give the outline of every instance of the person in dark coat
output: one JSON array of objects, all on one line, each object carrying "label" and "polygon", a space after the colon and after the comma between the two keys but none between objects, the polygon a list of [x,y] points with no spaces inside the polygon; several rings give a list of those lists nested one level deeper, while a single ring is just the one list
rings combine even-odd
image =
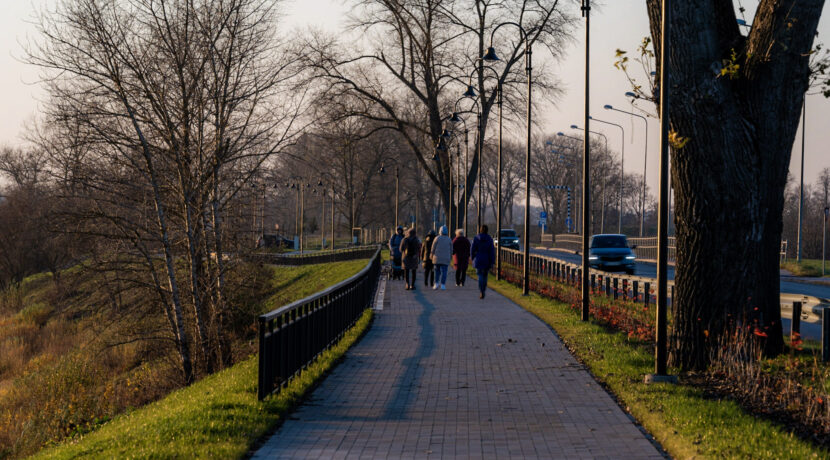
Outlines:
[{"label": "person in dark coat", "polygon": [[404,237],[404,230],[402,226],[397,226],[396,233],[392,235],[389,241],[390,257],[394,260],[398,260],[398,266],[400,263],[399,261],[401,257],[400,245]]},{"label": "person in dark coat", "polygon": [[463,286],[466,280],[466,273],[469,263],[471,246],[469,240],[465,237],[463,229],[457,229],[455,238],[453,241],[453,262],[456,273],[456,286]]},{"label": "person in dark coat", "polygon": [[487,285],[487,279],[488,273],[495,261],[495,248],[493,240],[488,233],[488,226],[483,224],[480,228],[479,233],[474,239],[472,244],[471,253],[478,278],[480,294],[480,299],[484,298]]},{"label": "person in dark coat", "polygon": [[[403,259],[403,264],[405,272],[406,290],[415,290],[415,285],[416,273],[419,265],[420,251],[420,242],[416,236],[416,231],[414,227],[409,230],[408,235],[400,244],[400,249]],[[411,275],[411,282],[410,279],[410,273]]]},{"label": "person in dark coat", "polygon": [[425,286],[429,287],[434,284],[434,278],[433,263],[431,257],[431,248],[436,235],[435,230],[430,230],[426,236],[423,244],[421,248],[421,259],[423,263],[424,269]]}]

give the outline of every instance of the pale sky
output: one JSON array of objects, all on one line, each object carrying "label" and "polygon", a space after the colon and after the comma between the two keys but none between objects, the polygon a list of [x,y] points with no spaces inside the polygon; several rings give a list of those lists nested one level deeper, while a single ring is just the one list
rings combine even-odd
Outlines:
[{"label": "pale sky", "polygon": [[[592,55],[592,116],[623,125],[626,131],[625,150],[625,168],[627,173],[643,173],[643,122],[623,114],[603,110],[603,105],[608,104],[627,110],[631,109],[623,94],[630,89],[622,73],[613,67],[615,49],[620,48],[633,52],[642,38],[648,34],[648,23],[644,0],[603,0],[604,6],[595,10],[592,19],[591,51]],[[51,0],[2,0],[3,13],[0,17],[0,61],[0,105],[0,145],[19,145],[25,124],[37,117],[39,100],[44,96],[37,83],[38,70],[19,61],[24,54],[22,45],[30,38],[36,38],[34,27],[30,23],[36,8]],[[571,124],[582,124],[583,111],[584,71],[583,25],[580,26],[564,60],[550,67],[564,84],[565,93],[555,106],[542,106],[535,116],[547,132],[568,131]],[[830,101],[819,95],[811,95],[807,101],[807,133],[805,171],[805,183],[815,183],[821,168],[830,167],[830,157],[824,147],[830,145]],[[342,23],[346,8],[343,0],[291,0],[283,7],[287,26],[301,29],[312,26],[336,31]],[[649,119],[649,151],[647,180],[653,194],[657,181],[658,121]],[[606,133],[612,150],[620,150],[619,128],[593,123],[592,129]],[[799,132],[796,139],[790,170],[797,180],[799,172],[801,145]],[[830,19],[824,14],[819,26],[819,42],[830,39]],[[747,10],[754,10],[757,0],[742,0]],[[534,53],[535,60],[542,59],[542,53]]]}]

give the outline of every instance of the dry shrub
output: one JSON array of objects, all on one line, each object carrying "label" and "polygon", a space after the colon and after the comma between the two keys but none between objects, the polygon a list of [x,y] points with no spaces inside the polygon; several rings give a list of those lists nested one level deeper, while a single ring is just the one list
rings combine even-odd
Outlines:
[{"label": "dry shrub", "polygon": [[22,309],[24,305],[23,300],[23,293],[19,287],[9,287],[0,292],[0,314],[7,316],[11,315]]},{"label": "dry shrub", "polygon": [[6,449],[14,456],[29,454],[37,451],[47,442],[70,434],[79,429],[90,426],[109,412],[107,397],[98,389],[104,373],[93,357],[83,353],[74,353],[52,362],[36,359],[31,361],[26,372],[14,381],[12,388],[0,403],[3,409],[0,419],[0,451]]},{"label": "dry shrub", "polygon": [[41,327],[45,325],[52,315],[53,309],[50,305],[40,302],[36,302],[26,306],[17,313],[17,317],[18,321],[35,325]]},{"label": "dry shrub", "polygon": [[778,358],[774,361],[764,359],[761,352],[764,334],[751,327],[739,327],[736,331],[723,337],[712,354],[711,365],[707,373],[708,385],[716,392],[734,397],[747,409],[780,421],[788,426],[796,433],[821,445],[830,446],[830,395],[827,390],[830,386],[830,370],[816,359],[804,360],[792,355]]}]

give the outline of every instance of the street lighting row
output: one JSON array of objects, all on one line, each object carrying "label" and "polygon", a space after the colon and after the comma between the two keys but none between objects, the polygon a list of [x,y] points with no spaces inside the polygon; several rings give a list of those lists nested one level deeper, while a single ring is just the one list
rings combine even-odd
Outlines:
[{"label": "street lighting row", "polygon": [[[662,0],[662,24],[660,102],[661,140],[658,227],[657,299],[656,364],[653,380],[659,380],[666,377],[666,353],[667,231],[668,216],[665,210],[668,200],[668,111],[669,101],[668,80],[669,66],[667,49],[669,45],[669,24],[670,0]],[[588,320],[590,300],[589,272],[590,202],[590,118],[589,112],[590,100],[590,0],[582,0],[581,11],[586,20],[585,49],[585,101],[583,165],[582,222],[582,320]],[[497,30],[503,26],[510,25],[517,27],[525,47],[527,87],[527,141],[525,181],[526,186],[525,205],[522,295],[529,295],[530,176],[532,136],[532,45],[522,25],[514,22],[503,22],[491,31],[490,44],[486,53],[477,62],[482,73],[481,62],[500,62],[493,45],[493,39]],[[497,195],[498,222],[496,239],[500,237],[501,229],[501,115],[501,82],[497,73],[500,109],[498,190]],[[479,190],[480,194],[481,146],[484,135],[478,130]],[[619,229],[621,232],[623,172],[624,163],[621,161],[620,204]],[[443,134],[436,145],[436,160],[438,151],[447,151]],[[464,94],[464,98],[476,98],[471,83]],[[645,173],[644,169],[641,211],[644,217],[645,189]],[[501,251],[497,251],[497,274],[501,275]],[[636,115],[605,105],[605,109]],[[643,234],[643,219],[641,218],[639,234]],[[479,105],[479,128],[481,125],[481,109]],[[451,120],[456,120],[459,114],[453,113]],[[622,127],[614,123],[596,120],[600,122]],[[482,217],[479,210],[479,224]],[[453,198],[450,190],[448,198]],[[580,129],[574,124],[573,129]]]}]

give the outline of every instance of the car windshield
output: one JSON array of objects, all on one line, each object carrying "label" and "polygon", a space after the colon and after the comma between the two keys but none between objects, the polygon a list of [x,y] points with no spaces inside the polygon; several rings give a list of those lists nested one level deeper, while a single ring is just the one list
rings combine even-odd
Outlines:
[{"label": "car windshield", "polygon": [[502,229],[500,235],[502,237],[514,237],[517,235],[516,234],[515,230],[509,229]]},{"label": "car windshield", "polygon": [[592,238],[590,248],[628,248],[627,241],[625,236],[619,235],[603,235],[601,236],[595,236]]}]

